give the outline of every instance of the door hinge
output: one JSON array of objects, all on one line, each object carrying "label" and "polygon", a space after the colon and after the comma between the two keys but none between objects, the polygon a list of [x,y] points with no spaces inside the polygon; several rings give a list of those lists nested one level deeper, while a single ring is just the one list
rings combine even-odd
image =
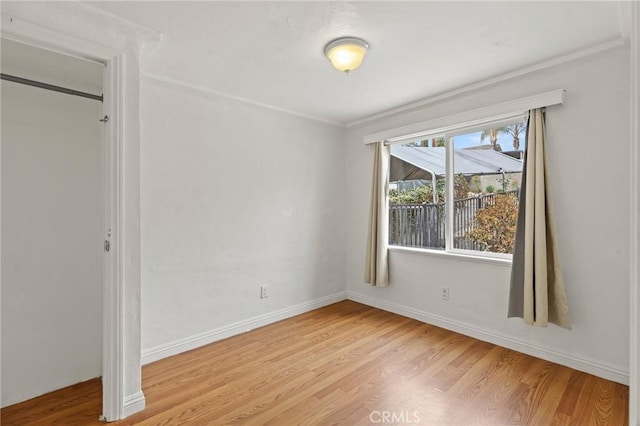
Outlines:
[{"label": "door hinge", "polygon": [[107,252],[111,251],[110,250],[110,242],[109,240],[105,240],[104,245],[104,250]]}]

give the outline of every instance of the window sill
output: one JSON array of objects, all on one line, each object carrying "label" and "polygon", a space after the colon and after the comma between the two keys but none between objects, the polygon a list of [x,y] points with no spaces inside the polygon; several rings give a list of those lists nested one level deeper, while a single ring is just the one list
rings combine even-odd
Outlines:
[{"label": "window sill", "polygon": [[464,254],[447,252],[435,250],[411,247],[395,246],[389,246],[389,251],[394,252],[408,253],[416,255],[445,258],[452,260],[458,260],[468,262],[499,265],[507,267],[511,267],[512,263],[512,259],[507,259]]}]

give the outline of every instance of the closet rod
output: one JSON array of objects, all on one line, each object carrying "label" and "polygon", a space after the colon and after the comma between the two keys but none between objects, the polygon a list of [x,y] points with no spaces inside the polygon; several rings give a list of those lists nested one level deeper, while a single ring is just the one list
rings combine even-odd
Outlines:
[{"label": "closet rod", "polygon": [[82,97],[100,101],[103,102],[103,95],[97,95],[53,85],[7,74],[0,73],[0,79],[9,81],[21,84],[32,86],[44,89],[58,92]]}]

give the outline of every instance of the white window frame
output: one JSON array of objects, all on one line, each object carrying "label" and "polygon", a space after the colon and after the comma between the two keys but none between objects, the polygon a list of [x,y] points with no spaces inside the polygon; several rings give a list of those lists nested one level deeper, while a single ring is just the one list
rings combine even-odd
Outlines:
[{"label": "white window frame", "polygon": [[446,150],[445,201],[445,250],[440,250],[429,248],[407,247],[390,245],[389,250],[472,260],[507,265],[511,264],[512,255],[499,253],[458,249],[452,247],[454,227],[453,201],[454,145],[451,141],[455,136],[513,124],[520,122],[528,116],[528,110],[562,104],[564,100],[565,89],[558,89],[552,91],[445,117],[413,124],[368,135],[364,137],[364,143],[369,144],[381,141],[388,145],[405,144],[429,138],[444,137]]},{"label": "white window frame", "polygon": [[[403,145],[417,141],[439,137],[444,138],[446,154],[445,161],[445,253],[452,253],[465,256],[476,256],[500,259],[510,261],[513,254],[460,249],[453,247],[454,237],[454,189],[455,167],[455,137],[461,135],[520,123],[526,120],[528,116],[528,111],[519,111],[508,114],[453,126],[441,133],[426,132],[413,134],[408,137],[398,137],[385,141],[386,145]],[[417,250],[443,251],[432,248],[418,246]],[[390,248],[400,247],[391,245]]]}]

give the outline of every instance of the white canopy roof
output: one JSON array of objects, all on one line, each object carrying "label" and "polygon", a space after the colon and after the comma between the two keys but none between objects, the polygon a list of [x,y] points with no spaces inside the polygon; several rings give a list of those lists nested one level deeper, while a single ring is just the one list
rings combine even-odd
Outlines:
[{"label": "white canopy roof", "polygon": [[[391,147],[391,172],[390,181],[421,179],[431,180],[432,173],[438,176],[445,176],[446,154],[444,147],[418,147],[397,145]],[[476,175],[520,172],[522,171],[523,161],[494,150],[466,150],[455,150],[454,161],[456,174],[471,175]]]}]

